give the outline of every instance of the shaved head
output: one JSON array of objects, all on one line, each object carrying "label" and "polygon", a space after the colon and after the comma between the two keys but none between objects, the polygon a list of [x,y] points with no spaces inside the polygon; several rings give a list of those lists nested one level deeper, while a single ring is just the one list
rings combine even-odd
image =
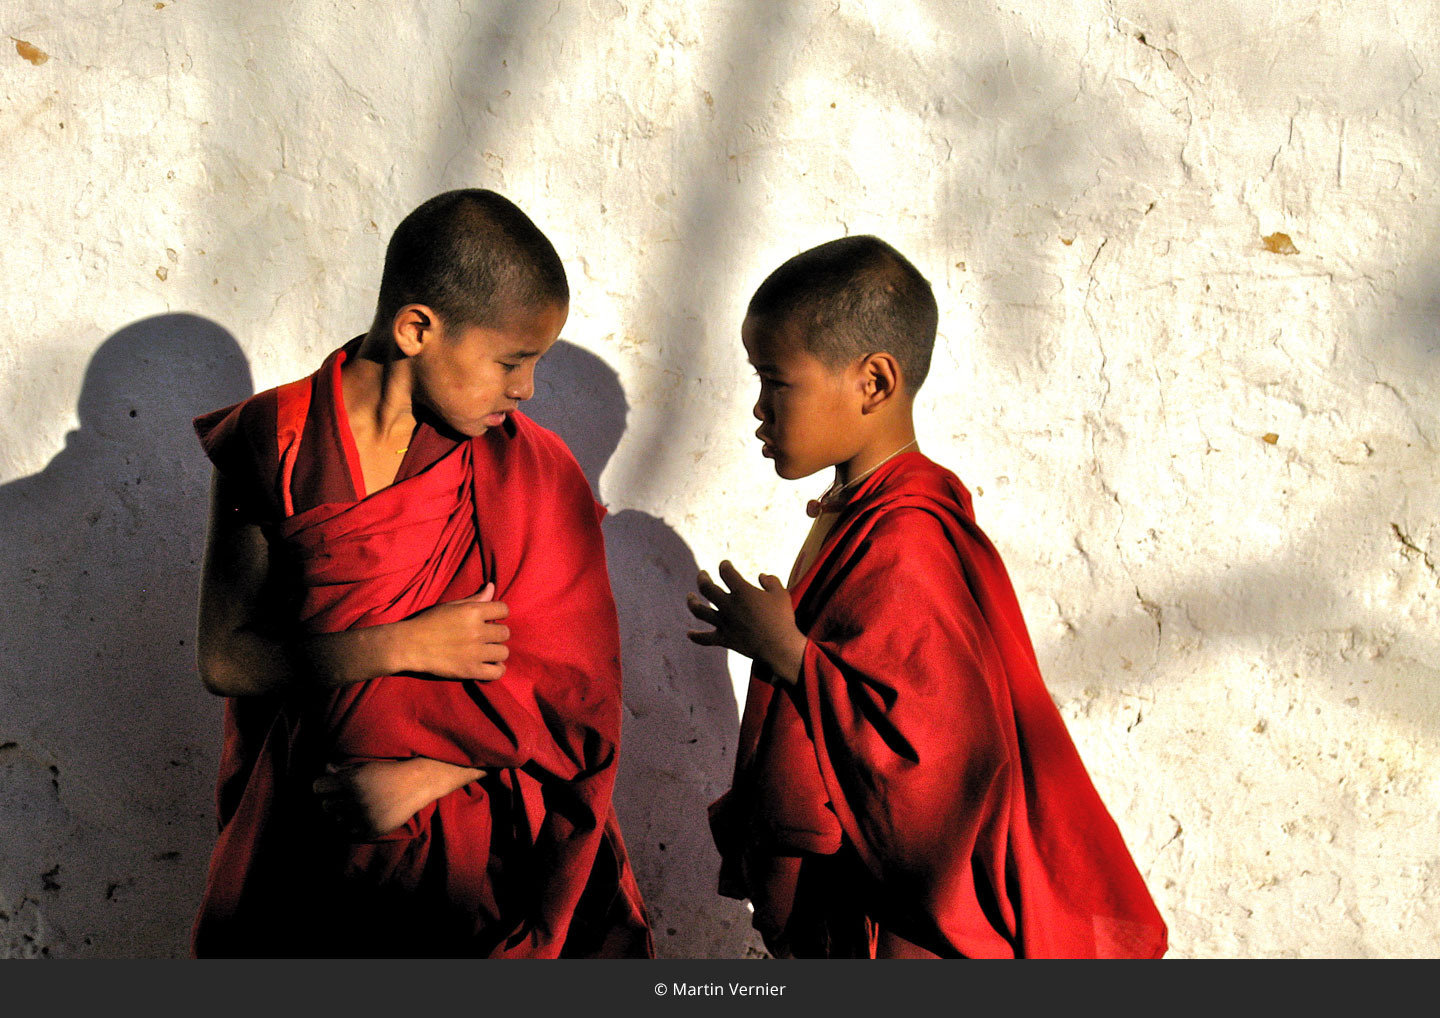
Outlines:
[{"label": "shaved head", "polygon": [[861,235],[830,241],[796,255],[777,268],[755,291],[746,313],[775,327],[785,323],[794,328],[807,351],[829,366],[839,368],[873,353],[889,352],[899,364],[904,385],[913,396],[928,374],[938,323],[938,309],[930,284],[901,253],[875,236]]},{"label": "shaved head", "polygon": [[451,325],[502,326],[516,314],[569,303],[569,289],[563,265],[551,242],[517,206],[492,190],[466,189],[442,193],[420,205],[398,225],[387,247],[377,309],[377,323],[387,327],[401,308],[411,303],[429,306]]}]

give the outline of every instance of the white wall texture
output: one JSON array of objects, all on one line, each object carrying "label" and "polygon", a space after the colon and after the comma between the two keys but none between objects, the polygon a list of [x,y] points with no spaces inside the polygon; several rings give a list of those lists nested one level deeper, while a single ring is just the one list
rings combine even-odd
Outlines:
[{"label": "white wall texture", "polygon": [[368,323],[386,238],[404,212],[439,190],[474,184],[507,193],[547,231],[567,263],[575,296],[564,346],[543,367],[537,415],[572,437],[605,502],[628,674],[621,815],[664,956],[757,954],[742,905],[717,897],[704,805],[727,786],[744,666],[685,643],[683,597],[695,568],[731,555],[746,572],[786,570],[808,524],[801,507],[828,479],[778,482],[751,439],[754,388],[737,335],[745,301],[766,272],[797,250],[846,233],[877,232],[909,255],[936,286],[943,324],[934,369],[918,407],[922,449],[960,474],[1012,572],[1051,689],[1171,928],[1174,957],[1433,956],[1440,952],[1440,647],[1436,446],[1440,209],[1434,130],[1440,110],[1440,10],[1431,0],[1078,0],[771,3],[669,0],[426,3],[10,0],[0,20],[0,123],[7,235],[0,249],[0,612],[0,956],[181,956],[214,832],[211,805],[221,709],[194,677],[192,633],[208,467],[188,431],[189,416],[300,375]]}]

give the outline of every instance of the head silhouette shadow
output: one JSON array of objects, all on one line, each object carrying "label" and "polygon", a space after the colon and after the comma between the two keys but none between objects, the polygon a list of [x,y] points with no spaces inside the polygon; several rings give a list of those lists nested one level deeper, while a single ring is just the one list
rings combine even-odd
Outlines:
[{"label": "head silhouette shadow", "polygon": [[0,640],[0,738],[9,794],[0,795],[0,828],[8,831],[5,855],[26,886],[3,888],[11,901],[28,901],[44,914],[45,950],[56,954],[183,955],[213,831],[214,751],[219,735],[219,702],[204,693],[195,675],[193,638],[199,573],[205,534],[209,470],[189,423],[195,414],[245,398],[252,392],[250,369],[236,340],[220,325],[190,314],[167,314],[132,323],[106,339],[89,362],[78,403],[79,427],[43,471],[0,487],[0,525],[7,534],[0,557],[0,592],[9,621]]},{"label": "head silhouette shadow", "polygon": [[[749,913],[737,902],[716,893],[719,859],[709,836],[706,807],[730,785],[738,728],[737,706],[723,651],[691,644],[684,635],[694,622],[683,604],[698,571],[694,554],[679,535],[663,521],[637,510],[609,513],[604,524],[608,563],[620,620],[626,713],[615,799],[627,845],[651,915],[658,952],[665,957],[742,957],[750,931]],[[571,448],[598,497],[600,476],[624,433],[629,405],[616,373],[597,356],[573,344],[559,340],[545,356],[536,372],[536,391],[523,412],[560,435]]]}]

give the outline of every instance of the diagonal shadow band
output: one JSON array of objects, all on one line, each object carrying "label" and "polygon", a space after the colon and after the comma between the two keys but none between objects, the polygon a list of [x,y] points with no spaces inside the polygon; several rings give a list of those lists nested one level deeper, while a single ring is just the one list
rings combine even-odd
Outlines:
[{"label": "diagonal shadow band", "polygon": [[[723,650],[690,644],[684,634],[694,623],[683,603],[699,567],[685,540],[660,519],[628,509],[608,516],[604,524],[608,562],[620,620],[626,709],[616,800],[627,845],[650,912],[659,953],[666,957],[741,957],[750,934],[749,915],[740,904],[716,893],[719,858],[710,839],[706,808],[729,785],[738,733],[738,712]],[[536,394],[524,412],[567,440],[597,493],[601,474],[624,432],[628,407],[616,372],[595,355],[562,339],[546,355],[537,372]]]}]

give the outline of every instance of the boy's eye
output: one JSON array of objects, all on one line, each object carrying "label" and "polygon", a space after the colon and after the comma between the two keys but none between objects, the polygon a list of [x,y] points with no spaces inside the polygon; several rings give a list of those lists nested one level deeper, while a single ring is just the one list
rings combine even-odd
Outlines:
[{"label": "boy's eye", "polygon": [[507,373],[519,368],[521,365],[518,363],[503,362],[502,360],[501,365]]}]

